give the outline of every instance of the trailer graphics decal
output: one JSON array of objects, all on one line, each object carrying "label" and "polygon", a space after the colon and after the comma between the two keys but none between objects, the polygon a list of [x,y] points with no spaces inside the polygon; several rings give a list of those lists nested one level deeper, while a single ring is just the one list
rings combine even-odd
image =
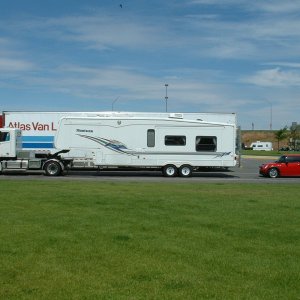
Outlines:
[{"label": "trailer graphics decal", "polygon": [[53,149],[54,147],[54,136],[22,136],[22,148],[27,149]]},{"label": "trailer graphics decal", "polygon": [[120,141],[114,140],[104,139],[106,138],[95,137],[84,135],[82,135],[78,134],[78,136],[89,139],[96,142],[105,147],[115,152],[123,154],[132,155],[136,155],[134,151],[127,148],[125,144],[121,143]]},{"label": "trailer graphics decal", "polygon": [[125,144],[119,141],[115,140],[111,140],[103,138],[98,137],[94,137],[85,135],[77,134],[79,136],[84,138],[89,139],[113,151],[121,154],[125,154],[134,156],[145,155],[198,155],[196,156],[203,155],[215,155],[214,158],[219,158],[230,155],[232,153],[230,152],[213,152],[215,153],[209,152],[201,152],[203,153],[195,152],[164,152],[160,151],[142,152],[138,152],[128,148]]},{"label": "trailer graphics decal", "polygon": [[223,153],[218,153],[215,157],[217,158],[230,155],[232,153],[230,152],[221,152]]}]

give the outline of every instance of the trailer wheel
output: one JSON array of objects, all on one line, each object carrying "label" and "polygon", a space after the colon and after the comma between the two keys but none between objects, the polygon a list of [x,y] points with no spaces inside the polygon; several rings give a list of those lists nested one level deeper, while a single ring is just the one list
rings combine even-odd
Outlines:
[{"label": "trailer wheel", "polygon": [[167,177],[173,177],[177,176],[177,171],[178,173],[177,167],[173,165],[167,165],[163,167],[163,175]]},{"label": "trailer wheel", "polygon": [[55,161],[51,161],[46,163],[44,168],[47,176],[59,176],[61,174],[62,170],[61,166],[60,166],[59,162]]},{"label": "trailer wheel", "polygon": [[182,165],[179,169],[179,176],[182,177],[190,177],[192,174],[193,168],[189,165]]}]

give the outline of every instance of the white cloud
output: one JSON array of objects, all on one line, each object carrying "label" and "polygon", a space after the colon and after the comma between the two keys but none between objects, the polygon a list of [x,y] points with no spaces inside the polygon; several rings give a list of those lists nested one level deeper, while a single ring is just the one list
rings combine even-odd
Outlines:
[{"label": "white cloud", "polygon": [[0,72],[5,72],[1,74],[0,75],[1,77],[5,77],[5,73],[20,72],[29,71],[33,69],[34,68],[34,64],[28,60],[24,58],[23,59],[24,55],[21,51],[17,50],[18,44],[8,38],[1,38],[0,36]]},{"label": "white cloud", "polygon": [[224,1],[216,0],[192,0],[188,2],[188,4],[197,5],[209,5],[219,7],[225,7],[230,5],[234,5],[249,11],[259,11],[269,13],[283,14],[290,13],[294,13],[300,10],[299,2],[296,0],[284,0],[286,1],[278,0],[254,0],[250,1],[246,0],[228,0]]},{"label": "white cloud", "polygon": [[278,1],[274,0],[272,1],[257,1],[255,4],[255,8],[258,9],[271,13],[281,13],[279,14],[288,13],[295,13],[295,12],[300,10],[299,2],[294,0],[286,0],[284,1],[280,0]]},{"label": "white cloud", "polygon": [[117,47],[121,47],[129,49],[133,49],[147,48],[150,46],[160,47],[167,42],[168,38],[165,34],[165,29],[159,24],[147,23],[147,18],[141,19],[134,17],[124,17],[120,15],[113,15],[102,13],[97,13],[92,15],[70,16],[55,18],[36,18],[30,21],[26,20],[21,21],[17,24],[10,25],[15,30],[25,30],[37,35],[43,30],[42,38],[54,39],[65,42],[75,42],[82,43],[84,47],[90,49],[105,50]]},{"label": "white cloud", "polygon": [[100,69],[92,68],[85,68],[74,65],[65,65],[51,72],[48,77],[28,77],[24,78],[24,85],[58,92],[64,94],[87,99],[97,99],[103,101],[106,99],[113,99],[119,96],[124,101],[149,101],[160,102],[164,100],[165,92],[165,82],[169,84],[168,95],[173,106],[179,105],[186,106],[187,111],[190,105],[199,105],[199,112],[203,105],[209,106],[214,105],[228,110],[228,105],[222,96],[224,87],[221,85],[202,83],[200,79],[173,76],[161,77],[146,75],[138,72],[137,70],[125,68],[121,66]]},{"label": "white cloud", "polygon": [[[144,51],[148,53],[152,51],[160,51],[164,49],[169,49],[178,55],[182,55],[182,48],[187,55],[198,57],[214,57],[224,59],[236,59],[271,58],[278,59],[287,55],[297,57],[300,50],[300,22],[297,18],[292,16],[288,18],[270,14],[270,15],[259,14],[251,17],[239,20],[234,20],[230,18],[224,19],[221,13],[217,11],[213,14],[202,13],[199,9],[194,15],[189,14],[179,18],[174,16],[165,19],[161,16],[153,17],[148,16],[140,17],[136,15],[110,14],[106,12],[99,12],[89,15],[70,16],[44,19],[40,18],[34,18],[30,20],[25,20],[5,25],[21,32],[26,30],[25,34],[34,35],[40,39],[52,39],[59,42],[71,44],[76,41],[75,47],[80,47],[86,49],[120,51]],[[221,1],[211,0],[196,0],[189,3],[199,4],[208,3],[216,6]],[[239,7],[248,5],[246,1],[231,0],[219,5],[223,6],[240,3]],[[253,4],[256,10],[266,10],[259,0]],[[276,2],[276,7],[280,7],[280,3]]]},{"label": "white cloud", "polygon": [[286,62],[268,62],[270,63],[265,63],[262,65],[268,65],[280,67],[296,68],[300,68],[300,63]]},{"label": "white cloud", "polygon": [[243,4],[243,0],[226,0],[226,3],[225,1],[215,0],[192,0],[188,2],[189,6],[190,4],[195,5],[214,5],[221,6],[235,4]]},{"label": "white cloud", "polygon": [[284,71],[279,68],[272,68],[274,69],[263,70],[256,73],[256,74],[245,79],[244,82],[266,87],[283,87],[300,86],[300,74],[299,72],[289,71]]},{"label": "white cloud", "polygon": [[[198,47],[202,56],[225,58],[252,59],[257,58],[264,59],[269,58],[274,59],[290,57],[298,57],[300,50],[300,20],[295,13],[300,11],[299,1],[255,1],[231,0],[227,1],[209,0],[196,0],[189,3],[198,4],[208,4],[215,6],[214,15],[207,15],[207,11],[196,10],[197,13],[190,15],[186,15],[183,24],[186,30],[190,32],[186,39],[191,44],[195,47]],[[224,13],[224,8],[227,9],[231,8],[233,17],[229,14]],[[244,14],[246,18],[239,18],[237,12],[242,15]],[[287,12],[292,12],[288,16]]]},{"label": "white cloud", "polygon": [[33,69],[33,64],[27,61],[18,59],[8,58],[0,58],[0,71],[5,72],[20,72],[29,71]]}]

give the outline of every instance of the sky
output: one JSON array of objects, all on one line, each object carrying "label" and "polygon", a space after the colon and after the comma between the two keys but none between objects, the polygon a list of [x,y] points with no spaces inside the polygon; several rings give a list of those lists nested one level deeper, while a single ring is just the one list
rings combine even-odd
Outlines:
[{"label": "sky", "polygon": [[163,0],[62,0],[0,0],[0,111],[18,110],[37,111],[127,111],[164,112],[166,108],[166,92],[168,97],[167,112],[203,112],[236,113],[238,122],[242,129],[270,129],[277,130],[300,120],[300,0],[294,0]]}]

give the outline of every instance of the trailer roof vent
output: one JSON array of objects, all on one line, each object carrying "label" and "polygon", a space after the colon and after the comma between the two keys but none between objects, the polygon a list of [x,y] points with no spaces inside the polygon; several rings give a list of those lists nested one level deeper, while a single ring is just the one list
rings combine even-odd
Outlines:
[{"label": "trailer roof vent", "polygon": [[170,113],[169,116],[169,118],[174,118],[183,119],[183,114],[181,113]]}]

